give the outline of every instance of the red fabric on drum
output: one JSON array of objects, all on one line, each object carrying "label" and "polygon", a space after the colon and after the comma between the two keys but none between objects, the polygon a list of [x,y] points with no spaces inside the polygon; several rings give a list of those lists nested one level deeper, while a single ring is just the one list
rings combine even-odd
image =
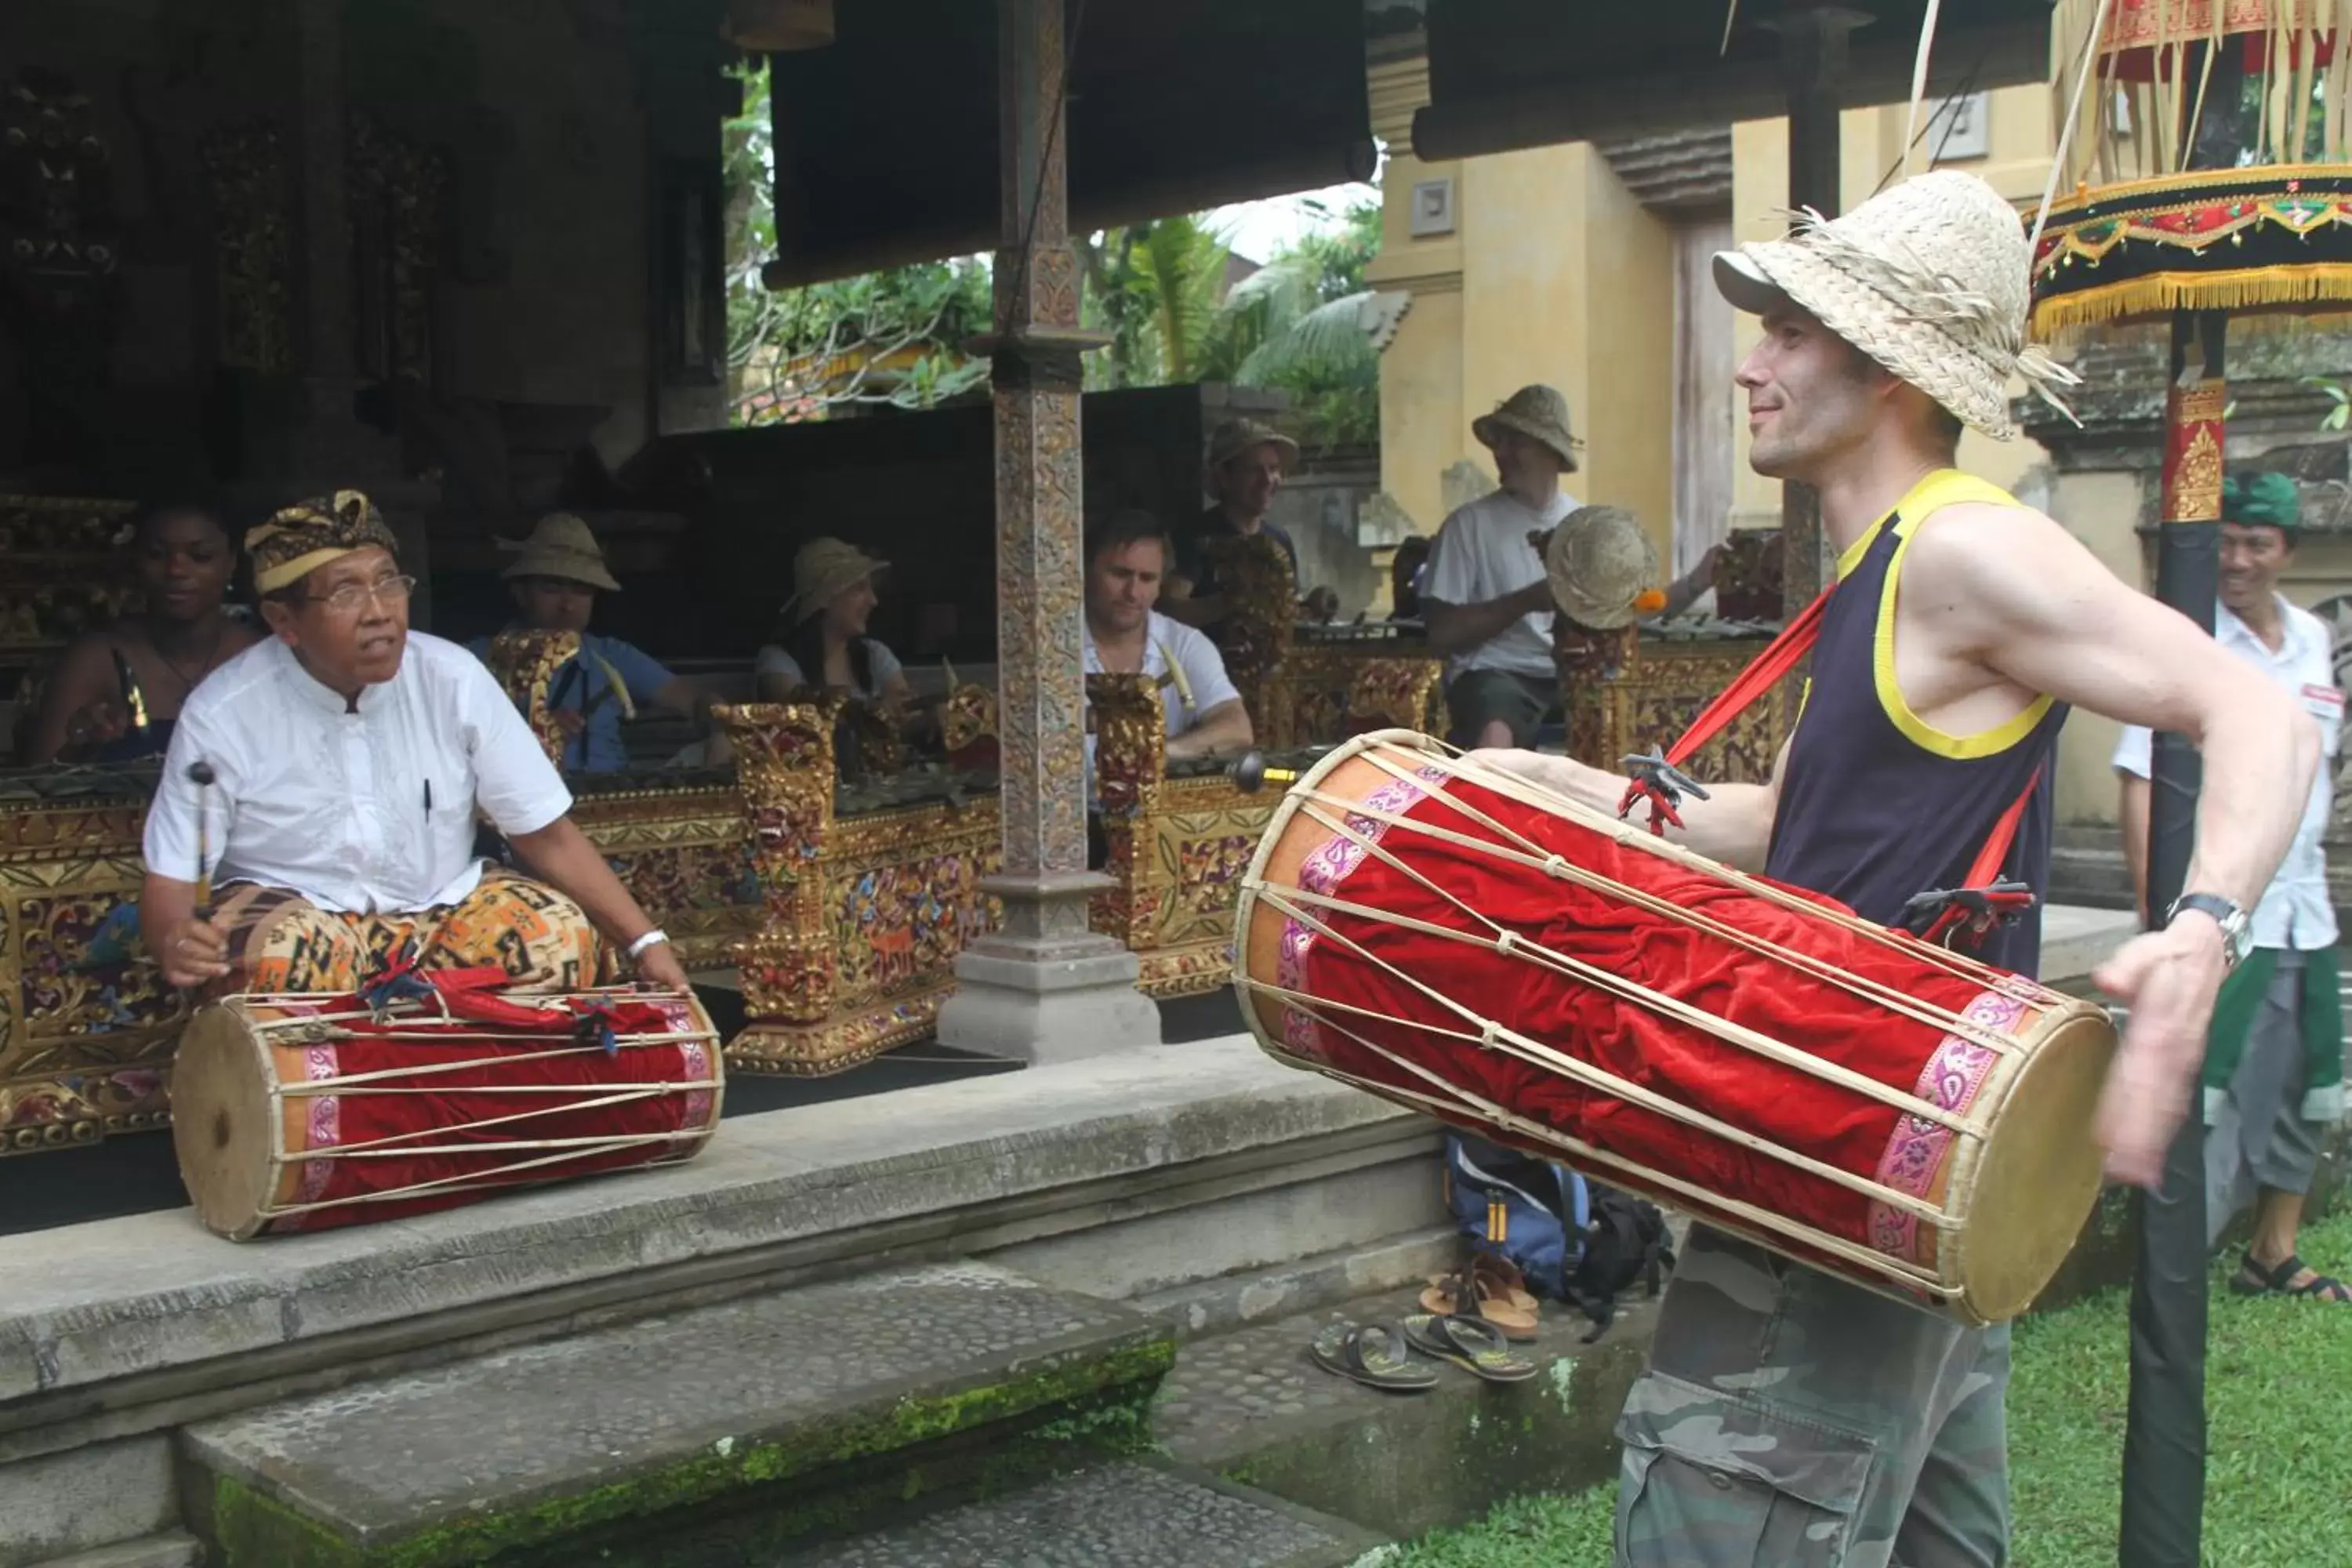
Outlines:
[{"label": "red fabric on drum", "polygon": [[[310,1079],[342,1079],[349,1087],[304,1099],[306,1145],[315,1152],[298,1200],[306,1208],[273,1222],[272,1230],[312,1229],[388,1219],[479,1201],[485,1185],[534,1184],[684,1157],[696,1141],[660,1136],[709,1128],[716,1047],[706,1042],[624,1044],[610,1053],[593,1044],[573,1049],[576,1021],[559,1017],[543,1039],[494,1041],[458,1036],[450,1043],[367,1037],[296,1047],[310,1064]],[[677,1034],[681,1027],[667,1012],[647,1004],[623,1001],[609,1007],[613,1026],[622,1035]],[[647,1141],[618,1147],[478,1148],[473,1146],[631,1138]],[[338,1018],[337,1023],[362,1034],[415,1032],[417,1024]],[[666,1091],[600,1105],[593,1101],[649,1085]],[[352,1202],[431,1183],[446,1185],[410,1196]],[[475,1064],[439,1072],[423,1070],[450,1063]],[[567,1095],[526,1091],[566,1086]]]},{"label": "red fabric on drum", "polygon": [[[1911,1095],[1946,1033],[1690,923],[1696,914],[1958,1014],[1985,988],[1899,948],[1785,908],[1650,850],[1455,779],[1412,805],[1331,892],[1388,916],[1316,910],[1331,933],[1313,939],[1300,974],[1307,993],[1364,1014],[1323,1009],[1317,1046],[1335,1068],[1421,1093],[1433,1087],[1349,1037],[1350,1030],[1510,1111],[1701,1187],[1869,1246],[1868,1198],[1774,1158],[1575,1081],[1563,1071],[1431,1031],[1477,1032],[1463,1008],[1692,1110],[1862,1178],[1874,1178],[1895,1130],[1896,1110],[1548,966],[1538,959],[1413,931],[1398,919],[1487,935],[1489,921],[1533,946],[1568,956]],[[1449,795],[1569,864],[1671,903],[1682,914],[1648,913],[1616,893],[1592,890],[1481,849],[1450,844],[1416,829],[1420,823],[1500,846],[1513,843],[1453,806]],[[1385,862],[1391,855],[1443,891]]]}]

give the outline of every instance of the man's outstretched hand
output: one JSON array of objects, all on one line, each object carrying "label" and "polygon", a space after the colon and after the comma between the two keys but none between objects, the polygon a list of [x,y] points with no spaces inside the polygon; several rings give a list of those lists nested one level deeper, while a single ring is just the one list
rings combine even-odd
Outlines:
[{"label": "man's outstretched hand", "polygon": [[2201,913],[2187,910],[2163,931],[2143,934],[2123,947],[2094,973],[2095,984],[2128,1011],[2125,1032],[2097,1111],[2097,1131],[2110,1180],[2150,1189],[2160,1186],[2167,1150],[2190,1106],[2201,1068],[2216,995],[2226,972],[2224,940],[2216,922]]}]

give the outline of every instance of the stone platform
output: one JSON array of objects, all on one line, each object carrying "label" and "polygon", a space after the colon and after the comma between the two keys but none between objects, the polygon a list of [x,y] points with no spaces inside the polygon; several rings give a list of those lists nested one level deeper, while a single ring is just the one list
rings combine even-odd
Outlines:
[{"label": "stone platform", "polygon": [[[972,1466],[1001,1467],[1042,1419],[1114,1428],[1107,1414],[1128,1407],[1127,1427],[1173,1356],[1172,1338],[1152,1320],[1113,1303],[1048,1289],[994,1268],[968,1264],[802,1288],[506,1352],[201,1423],[184,1434],[184,1500],[223,1568],[395,1563],[404,1568],[441,1568],[579,1538],[583,1532],[759,1489],[778,1518],[814,1513],[831,1527],[855,1522],[857,1460],[889,1455],[888,1503]],[[960,1438],[986,1447],[958,1464],[940,1450]]]},{"label": "stone platform", "polygon": [[1321,1370],[1307,1352],[1315,1333],[1330,1321],[1392,1324],[1420,1308],[1415,1289],[1384,1292],[1185,1344],[1152,1405],[1152,1433],[1172,1457],[1297,1503],[1342,1516],[1401,1540],[1476,1517],[1513,1495],[1587,1488],[1615,1474],[1618,1447],[1611,1432],[1627,1390],[1644,1363],[1657,1307],[1638,1292],[1621,1300],[1614,1322],[1594,1343],[1582,1342],[1591,1322],[1560,1302],[1544,1302],[1537,1340],[1511,1349],[1539,1368],[1536,1379],[1514,1385],[1491,1384],[1444,1365],[1435,1389],[1409,1395],[1370,1389]]}]

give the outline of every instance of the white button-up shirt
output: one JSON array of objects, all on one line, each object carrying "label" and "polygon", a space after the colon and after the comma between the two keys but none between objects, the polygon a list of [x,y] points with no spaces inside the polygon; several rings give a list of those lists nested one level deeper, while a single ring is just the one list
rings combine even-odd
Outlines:
[{"label": "white button-up shirt", "polygon": [[[2334,679],[2331,635],[2325,622],[2279,597],[2283,633],[2280,648],[2273,651],[2227,607],[2216,606],[2216,640],[2263,672],[2303,706],[2320,727],[2324,753],[2293,845],[2253,913],[2252,925],[2255,945],[2278,950],[2313,951],[2335,944],[2338,930],[2328,893],[2323,841],[2332,805],[2332,763],[2338,752],[2345,700]],[[2152,735],[2146,727],[2126,726],[2113,758],[2114,768],[2141,780],[2152,775]]]},{"label": "white button-up shirt", "polygon": [[[144,831],[144,860],[151,873],[193,882],[199,855],[198,800],[203,794],[211,877],[295,889],[326,910],[349,912],[406,912],[462,900],[478,884],[482,867],[474,851],[477,806],[509,837],[542,830],[569,811],[572,798],[509,699],[478,660],[457,644],[412,631],[394,679],[362,689],[353,713],[341,696],[310,677],[285,643],[272,637],[239,655],[205,678],[183,708]],[[201,793],[187,773],[199,759],[214,768],[217,783]]]}]

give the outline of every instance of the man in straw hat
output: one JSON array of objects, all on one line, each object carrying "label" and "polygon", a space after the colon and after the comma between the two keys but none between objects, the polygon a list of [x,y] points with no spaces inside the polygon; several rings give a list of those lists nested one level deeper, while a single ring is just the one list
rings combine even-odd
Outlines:
[{"label": "man in straw hat", "polygon": [[[587,631],[598,592],[620,592],[593,531],[583,520],[568,512],[554,512],[541,518],[525,541],[499,542],[517,556],[503,574],[521,618],[511,629],[576,633],[581,650],[553,674],[548,705],[566,738],[561,764],[565,772],[616,773],[628,764],[620,723],[648,706],[686,717],[706,717],[711,702],[706,693],[628,642]],[[488,659],[493,638],[482,636],[467,646],[478,657]],[[723,752],[723,733],[710,739]]]},{"label": "man in straw hat", "polygon": [[1456,510],[1440,525],[1421,591],[1428,638],[1433,650],[1447,658],[1447,702],[1459,739],[1484,747],[1532,745],[1538,727],[1560,712],[1560,675],[1553,656],[1553,595],[1536,539],[1547,534],[1579,504],[1561,489],[1561,477],[1578,471],[1580,443],[1570,433],[1566,399],[1550,386],[1530,384],[1472,424],[1473,435],[1494,453],[1502,488]]},{"label": "man in straw hat", "polygon": [[1211,434],[1204,463],[1206,486],[1214,500],[1190,529],[1174,540],[1176,552],[1163,587],[1161,612],[1170,618],[1196,628],[1209,628],[1226,618],[1235,607],[1217,574],[1213,553],[1202,547],[1209,541],[1263,536],[1279,548],[1290,564],[1294,590],[1302,595],[1302,611],[1312,618],[1327,620],[1337,613],[1337,595],[1327,586],[1307,592],[1300,582],[1300,558],[1290,534],[1269,518],[1272,505],[1300,447],[1293,438],[1262,421],[1240,417],[1222,422]]},{"label": "man in straw hat", "polygon": [[[2192,737],[2207,759],[2196,854],[2182,901],[2107,963],[2097,978],[2131,1013],[2095,1127],[2116,1180],[2153,1186],[2189,1100],[2217,989],[2245,947],[2246,916],[2295,834],[2319,751],[2315,728],[2293,701],[2177,615],[2118,581],[2059,525],[1951,467],[1963,426],[2007,438],[2012,375],[2044,392],[2072,378],[2025,343],[2028,246],[2018,213],[1980,179],[1942,171],[1903,183],[1832,222],[1807,218],[1790,237],[1717,256],[1716,280],[1734,305],[1762,316],[1763,339],[1740,365],[1758,470],[1816,488],[1840,577],[1812,655],[1810,697],[1768,784],[1719,786],[1684,805],[1683,839],[1704,854],[1837,897],[1866,918],[1893,925],[1915,894],[1959,885],[2001,814],[2031,789],[2033,800],[2004,874],[2042,891],[2048,869],[2048,774],[2067,704]],[[1699,1226],[1663,1304],[1649,1371],[1631,1393],[1617,1431],[1626,1446],[1619,1506],[1621,1562],[1685,1567],[1764,1562],[1993,1565],[2009,1560],[2003,1401],[2010,1358],[2007,1327],[1969,1331]],[[1603,809],[1615,809],[1628,781],[1566,760],[1508,753],[1505,763]],[[2037,921],[1996,932],[1984,958],[2031,973],[2039,950]]]},{"label": "man in straw hat", "polygon": [[[2284,1294],[2352,1303],[2352,1287],[2304,1265],[2295,1247],[2304,1206],[2327,1134],[2344,1112],[2343,1027],[2336,921],[2323,843],[2333,805],[2329,768],[2315,773],[2292,849],[2252,912],[2253,953],[2231,975],[2217,1003],[2201,1079],[2209,1247],[2248,1205],[2254,1209],[2253,1233],[2231,1285],[2239,1295]],[[2346,698],[2335,682],[2330,628],[2315,616],[2290,603],[2276,585],[2294,558],[2300,533],[2300,497],[2295,480],[2278,473],[2255,473],[2224,479],[2216,638],[2221,646],[2273,683],[2317,724],[2326,757],[2337,752]],[[2125,847],[2139,903],[2145,909],[2153,738],[2144,726],[2126,728],[2112,760],[2122,784]]]},{"label": "man in straw hat", "polygon": [[[145,829],[141,931],[170,984],[214,991],[352,992],[404,954],[427,970],[501,967],[520,985],[567,990],[598,984],[623,951],[642,978],[682,989],[688,982],[676,954],[568,815],[572,798],[516,709],[479,661],[457,646],[408,629],[407,607],[415,579],[400,574],[394,536],[365,496],[348,490],[279,510],[246,538],[270,637],[222,666],[184,706]],[[543,882],[486,867],[474,852],[477,814],[487,816]]]}]

